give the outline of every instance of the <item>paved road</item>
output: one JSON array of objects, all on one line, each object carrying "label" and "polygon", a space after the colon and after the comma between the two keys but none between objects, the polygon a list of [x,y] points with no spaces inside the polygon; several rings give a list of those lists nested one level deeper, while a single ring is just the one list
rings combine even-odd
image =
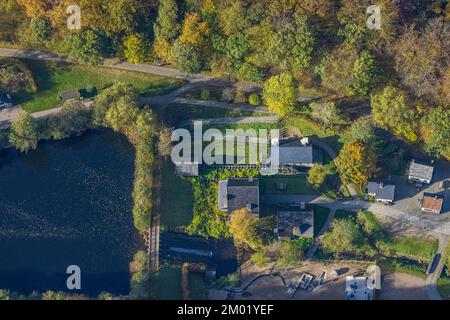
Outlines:
[{"label": "paved road", "polygon": [[228,103],[213,101],[199,100],[183,98],[175,98],[174,103],[205,107],[223,109],[235,110],[255,112],[266,113],[272,114],[266,107],[256,107],[251,105],[245,104],[236,104]]},{"label": "paved road", "polygon": [[439,241],[439,245],[438,250],[435,254],[442,254],[438,265],[433,273],[429,275],[426,281],[426,287],[428,298],[431,300],[443,300],[438,291],[436,284],[437,279],[439,278],[442,272],[444,267],[445,261],[444,257],[442,255],[448,243],[448,237],[440,234]]},{"label": "paved road", "polygon": [[244,124],[267,123],[277,123],[282,119],[278,116],[270,116],[268,117],[239,117],[221,118],[199,119],[192,119],[183,121],[179,123],[179,126],[183,126],[192,125],[196,122],[202,122],[203,125],[214,125],[237,124]]},{"label": "paved road", "polygon": [[[210,80],[215,78],[208,75],[200,74],[191,75],[172,68],[155,66],[144,64],[135,64],[121,61],[117,59],[106,59],[101,66],[109,68],[153,74],[157,75],[182,79],[192,82]],[[46,52],[16,49],[0,48],[0,56],[5,57],[20,58],[51,61],[73,63],[80,63],[65,56],[61,56]]]}]

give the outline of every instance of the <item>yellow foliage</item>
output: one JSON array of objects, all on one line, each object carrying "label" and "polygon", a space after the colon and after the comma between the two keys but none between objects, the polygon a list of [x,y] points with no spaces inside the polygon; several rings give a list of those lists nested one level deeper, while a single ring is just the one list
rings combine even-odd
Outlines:
[{"label": "yellow foliage", "polygon": [[202,22],[199,13],[191,13],[185,18],[182,29],[182,33],[179,38],[182,43],[191,44],[197,46],[204,46],[204,39],[209,33],[209,28],[207,22]]}]

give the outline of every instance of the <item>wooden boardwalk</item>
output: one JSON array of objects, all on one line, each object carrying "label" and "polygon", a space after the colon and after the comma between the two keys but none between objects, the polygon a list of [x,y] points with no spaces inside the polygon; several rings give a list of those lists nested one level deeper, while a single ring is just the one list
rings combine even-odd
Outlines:
[{"label": "wooden boardwalk", "polygon": [[148,249],[149,263],[150,269],[154,271],[159,269],[159,246],[160,232],[160,228],[159,223],[152,223],[152,225],[149,229],[148,240]]}]

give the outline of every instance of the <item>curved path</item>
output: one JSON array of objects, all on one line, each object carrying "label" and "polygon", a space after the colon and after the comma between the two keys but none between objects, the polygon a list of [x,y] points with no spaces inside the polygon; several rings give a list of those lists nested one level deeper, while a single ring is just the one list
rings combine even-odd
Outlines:
[{"label": "curved path", "polygon": [[448,243],[448,237],[440,235],[439,240],[439,245],[438,250],[435,254],[441,254],[441,257],[439,263],[436,267],[433,273],[428,276],[426,280],[426,287],[428,298],[431,300],[443,300],[438,291],[436,283],[438,279],[442,273],[444,267],[445,261],[445,257],[442,255]]}]

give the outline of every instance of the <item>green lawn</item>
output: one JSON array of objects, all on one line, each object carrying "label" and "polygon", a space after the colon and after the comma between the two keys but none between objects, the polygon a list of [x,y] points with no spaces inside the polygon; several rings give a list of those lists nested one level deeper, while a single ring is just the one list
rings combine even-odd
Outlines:
[{"label": "green lawn", "polygon": [[191,223],[193,215],[193,195],[192,184],[188,181],[182,179],[174,174],[174,168],[170,161],[165,161],[162,168],[161,202],[160,213],[161,224],[170,230],[174,230],[180,226],[188,225]]},{"label": "green lawn", "polygon": [[321,230],[325,223],[329,215],[330,211],[330,209],[325,207],[318,206],[314,206],[314,236],[317,236],[320,230]]},{"label": "green lawn", "polygon": [[73,88],[80,89],[85,89],[89,87],[94,87],[99,91],[109,86],[115,82],[124,82],[133,85],[142,95],[160,95],[171,91],[179,87],[183,82],[182,80],[141,73],[90,66],[65,64],[61,63],[23,60],[32,72],[39,89],[38,94],[25,94],[16,98],[16,103],[22,104],[22,108],[29,112],[35,112],[53,108],[60,104],[59,96],[62,91]]},{"label": "green lawn", "polygon": [[438,248],[438,240],[431,240],[419,238],[409,237],[396,237],[385,241],[385,245],[390,249],[394,251],[397,255],[416,258],[416,259],[429,260],[434,256]]},{"label": "green lawn", "polygon": [[[263,176],[262,179],[262,189],[265,194],[299,194],[314,195],[318,194],[316,190],[307,182],[306,178],[306,174],[297,174],[295,175],[285,175]],[[281,191],[277,190],[277,183],[284,183],[287,185],[287,189],[285,191]]]},{"label": "green lawn", "polygon": [[442,277],[437,280],[437,284],[438,290],[440,294],[443,299],[450,300],[450,277]]},{"label": "green lawn", "polygon": [[260,113],[248,111],[233,110],[214,108],[195,106],[186,105],[182,104],[173,104],[167,107],[165,112],[164,119],[167,125],[172,126],[176,125],[180,121],[188,119],[205,119],[212,118],[235,117],[265,116],[269,115],[265,113]]}]

